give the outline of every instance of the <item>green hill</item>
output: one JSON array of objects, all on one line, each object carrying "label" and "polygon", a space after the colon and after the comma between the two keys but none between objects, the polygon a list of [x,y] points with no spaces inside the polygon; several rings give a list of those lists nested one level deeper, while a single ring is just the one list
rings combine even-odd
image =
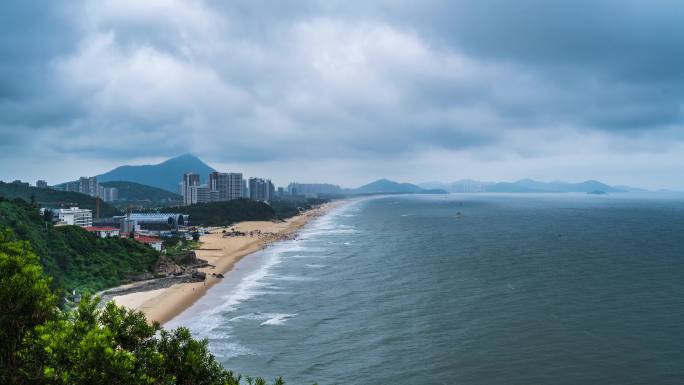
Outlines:
[{"label": "green hill", "polygon": [[[67,192],[44,188],[33,187],[26,184],[8,183],[0,182],[0,197],[10,199],[20,198],[27,202],[34,202],[42,207],[47,207],[54,208],[76,206],[81,208],[93,210],[93,217],[95,217],[96,211],[96,199],[87,195],[75,192]],[[100,203],[100,216],[104,217],[121,214],[118,209],[102,201]]]},{"label": "green hill", "polygon": [[80,291],[94,292],[105,288],[119,285],[134,275],[151,272],[159,257],[159,253],[147,246],[128,238],[110,238],[102,239],[76,226],[56,226],[46,225],[44,218],[39,215],[38,208],[21,199],[9,200],[0,197],[0,228],[10,228],[20,240],[28,240],[34,251],[40,256],[42,265],[47,273],[53,277],[53,284],[66,290],[78,289]]},{"label": "green hill", "polygon": [[100,183],[104,187],[114,187],[118,189],[118,200],[114,204],[119,206],[123,205],[132,204],[137,206],[150,207],[169,206],[182,204],[182,196],[163,189],[129,181],[112,181]]},{"label": "green hill", "polygon": [[275,201],[270,205],[266,203],[245,199],[238,199],[228,201],[196,204],[188,206],[162,208],[160,212],[189,214],[190,218],[190,222],[195,225],[216,226],[224,226],[243,221],[266,221],[278,219],[285,219],[298,214],[300,209],[309,209],[314,204],[324,203],[324,200],[303,201],[299,202]]},{"label": "green hill", "polygon": [[238,199],[229,201],[195,204],[188,206],[171,207],[162,209],[162,212],[189,214],[191,223],[195,225],[216,226],[223,226],[242,221],[269,220],[275,219],[276,215],[273,209],[266,203],[254,201],[246,199]]}]

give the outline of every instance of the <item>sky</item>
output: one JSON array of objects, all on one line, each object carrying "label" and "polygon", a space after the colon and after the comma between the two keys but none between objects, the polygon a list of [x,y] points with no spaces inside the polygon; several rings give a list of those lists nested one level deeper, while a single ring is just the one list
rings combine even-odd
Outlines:
[{"label": "sky", "polygon": [[684,189],[684,2],[678,0],[623,0],[331,1],[95,0],[51,1],[19,0],[0,3],[0,181],[46,179],[50,184],[104,172],[123,164],[152,164],[183,153],[193,153],[218,170],[271,178],[280,186],[292,182],[330,182],[352,187],[383,177],[407,182],[450,181],[461,179],[512,181],[523,178],[574,181],[590,179],[655,189]]}]

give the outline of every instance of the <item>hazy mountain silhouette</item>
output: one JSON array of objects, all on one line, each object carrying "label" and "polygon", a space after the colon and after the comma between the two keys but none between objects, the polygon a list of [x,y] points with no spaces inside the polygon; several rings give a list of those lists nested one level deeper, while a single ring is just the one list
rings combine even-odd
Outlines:
[{"label": "hazy mountain silhouette", "polygon": [[436,189],[425,189],[416,185],[408,183],[401,183],[385,179],[380,179],[375,181],[354,189],[350,189],[348,193],[361,194],[373,194],[386,193],[390,194],[405,193],[411,194],[432,193],[446,193],[446,190]]},{"label": "hazy mountain silhouette", "polygon": [[451,183],[429,182],[418,185],[423,188],[434,188],[443,189],[449,192],[555,192],[593,192],[597,191],[612,192],[637,191],[646,191],[633,188],[628,189],[615,186],[610,186],[604,183],[594,180],[589,180],[578,183],[571,183],[558,181],[550,182],[543,182],[530,179],[522,179],[515,182],[483,182],[467,179]]},{"label": "hazy mountain silhouette", "polygon": [[207,179],[209,173],[215,171],[214,169],[195,156],[190,154],[186,154],[172,158],[155,165],[141,165],[133,166],[127,165],[118,167],[106,173],[97,176],[99,182],[116,181],[129,181],[160,188],[175,193],[179,193],[179,183],[182,179],[182,175],[186,172],[194,172],[199,173],[203,181]]}]

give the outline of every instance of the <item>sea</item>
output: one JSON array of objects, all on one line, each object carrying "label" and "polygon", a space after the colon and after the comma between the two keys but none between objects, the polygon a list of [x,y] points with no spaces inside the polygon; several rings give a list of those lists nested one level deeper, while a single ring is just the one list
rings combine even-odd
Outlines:
[{"label": "sea", "polygon": [[289,384],[574,384],[684,384],[684,195],[671,193],[618,193],[602,195],[578,194],[466,194],[385,196],[351,200],[303,227],[297,239],[280,242],[242,259],[225,279],[165,327],[187,326],[196,337],[208,339],[210,350],[225,367],[244,376],[260,376],[270,381],[280,375]]}]

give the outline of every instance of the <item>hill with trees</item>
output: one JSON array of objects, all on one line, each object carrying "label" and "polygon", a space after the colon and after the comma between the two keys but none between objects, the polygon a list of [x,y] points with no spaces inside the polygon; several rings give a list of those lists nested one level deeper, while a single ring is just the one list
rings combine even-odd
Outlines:
[{"label": "hill with trees", "polygon": [[139,207],[158,207],[178,205],[182,203],[182,196],[160,188],[134,182],[124,181],[111,181],[99,183],[103,186],[108,187],[113,187],[118,189],[118,200],[112,204],[121,207],[132,205]]},{"label": "hill with trees", "polygon": [[125,238],[100,238],[77,226],[52,226],[50,220],[39,215],[38,208],[20,199],[10,200],[0,198],[0,228],[10,228],[18,239],[27,241],[36,254],[40,257],[40,261],[46,272],[53,277],[54,289],[61,288],[68,290],[76,289],[80,292],[95,292],[104,288],[116,286],[127,281],[133,276],[153,271],[154,266],[159,258],[159,253],[151,248],[134,240]]},{"label": "hill with trees", "polygon": [[[12,199],[19,198],[27,202],[37,204],[43,207],[55,208],[76,206],[85,209],[89,209],[93,211],[93,218],[96,214],[96,198],[76,192],[68,192],[55,190],[48,188],[39,188],[28,185],[28,183],[8,183],[0,182],[0,196],[10,200]],[[113,206],[100,200],[100,217],[119,215],[121,212]]]},{"label": "hill with trees", "polygon": [[189,206],[169,207],[158,210],[159,212],[189,214],[192,225],[217,226],[226,226],[237,222],[246,221],[267,221],[279,219],[283,220],[298,214],[303,210],[309,210],[313,205],[325,202],[325,200],[314,199],[298,201],[274,201],[269,204],[262,202],[245,199],[236,199],[228,201],[194,204]]},{"label": "hill with trees", "polygon": [[254,201],[247,199],[238,199],[228,201],[194,204],[189,206],[171,207],[159,210],[162,212],[189,214],[192,225],[217,226],[224,226],[243,221],[253,221],[272,220],[276,218],[276,214],[272,207],[265,203]]}]

